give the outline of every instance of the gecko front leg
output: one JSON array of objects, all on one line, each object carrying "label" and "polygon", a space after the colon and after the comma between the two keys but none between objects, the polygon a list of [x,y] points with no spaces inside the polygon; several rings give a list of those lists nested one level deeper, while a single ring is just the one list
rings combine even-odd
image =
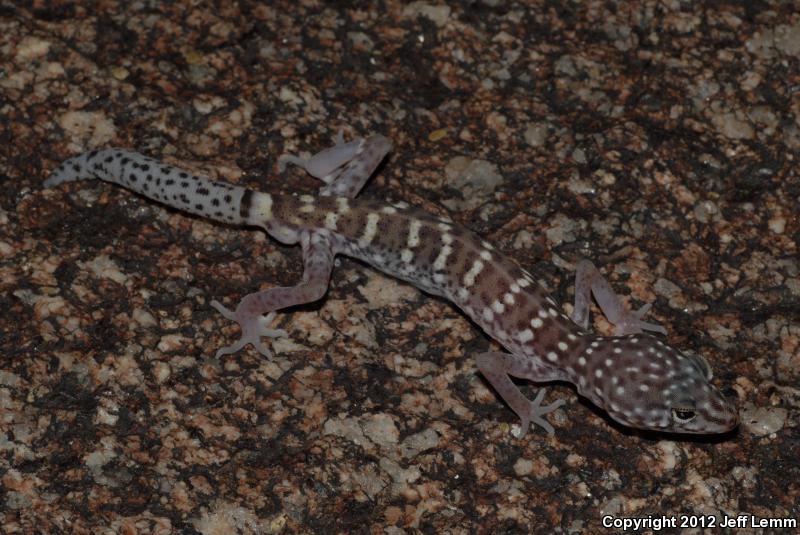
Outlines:
[{"label": "gecko front leg", "polygon": [[262,336],[270,337],[287,336],[285,331],[266,328],[274,317],[275,311],[292,306],[316,301],[324,295],[327,289],[333,264],[334,253],[330,235],[325,231],[307,231],[301,233],[300,240],[303,256],[304,270],[301,283],[295,286],[273,288],[249,294],[241,300],[233,312],[215,300],[211,302],[212,306],[227,318],[238,323],[242,331],[239,341],[217,351],[216,357],[236,352],[248,344],[252,344],[263,356],[269,356],[270,352],[261,341]]},{"label": "gecko front leg", "polygon": [[564,404],[565,400],[558,400],[546,406],[541,405],[546,392],[546,388],[541,388],[533,401],[527,399],[516,384],[511,380],[510,376],[520,377],[543,382],[560,379],[560,376],[538,376],[532,375],[530,367],[526,365],[525,358],[511,353],[495,352],[486,352],[476,356],[476,364],[481,372],[501,397],[520,418],[520,431],[517,438],[524,436],[531,423],[538,425],[551,435],[554,435],[554,427],[542,417]]},{"label": "gecko front leg", "polygon": [[642,318],[650,308],[651,304],[646,304],[637,311],[626,310],[619,298],[613,290],[608,282],[590,261],[584,259],[577,264],[575,286],[575,302],[572,320],[585,329],[588,328],[589,312],[589,302],[593,294],[605,317],[615,326],[615,332],[617,336],[640,333],[645,330],[666,334],[666,329],[660,325],[643,321]]}]

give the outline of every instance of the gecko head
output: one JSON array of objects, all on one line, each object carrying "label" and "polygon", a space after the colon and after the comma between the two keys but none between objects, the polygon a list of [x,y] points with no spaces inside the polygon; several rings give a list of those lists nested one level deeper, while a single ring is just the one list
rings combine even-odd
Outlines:
[{"label": "gecko head", "polygon": [[612,418],[622,424],[636,428],[677,433],[712,434],[728,432],[739,423],[736,409],[711,382],[712,372],[706,360],[700,356],[681,353],[653,336],[642,333],[628,336],[595,339],[583,350],[590,378],[587,391],[595,395]]}]

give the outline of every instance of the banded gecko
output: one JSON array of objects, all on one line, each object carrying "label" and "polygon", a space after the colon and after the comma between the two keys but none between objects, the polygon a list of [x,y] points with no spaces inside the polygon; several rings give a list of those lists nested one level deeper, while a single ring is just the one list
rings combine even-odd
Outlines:
[{"label": "banded gecko", "polygon": [[[286,336],[285,331],[269,328],[277,310],[318,300],[326,293],[335,254],[353,256],[384,272],[455,304],[509,352],[488,351],[475,356],[478,369],[521,420],[517,436],[522,436],[533,422],[552,435],[555,429],[544,417],[563,404],[563,399],[543,406],[544,387],[533,400],[527,399],[510,377],[524,378],[537,382],[567,381],[619,423],[636,428],[681,433],[723,433],[738,424],[737,411],[711,383],[712,372],[705,358],[680,352],[644,330],[665,333],[664,328],[641,320],[647,306],[637,312],[627,312],[599,271],[588,261],[578,262],[574,311],[570,319],[532,276],[490,244],[449,219],[435,216],[402,202],[386,204],[355,197],[392,147],[390,140],[380,135],[344,142],[340,134],[336,145],[304,160],[295,156],[283,157],[325,183],[317,196],[270,194],[204,178],[137,153],[118,149],[93,150],[64,161],[45,182],[46,188],[81,179],[97,178],[124,186],[151,199],[180,210],[225,223],[262,227],[270,236],[285,244],[301,244],[304,268],[302,281],[294,287],[276,287],[246,295],[233,311],[215,300],[210,305],[242,329],[238,342],[217,351],[217,357],[236,352],[251,343],[264,356],[271,354],[260,338]],[[598,336],[588,330],[589,304],[592,294],[616,330],[615,336]]]}]

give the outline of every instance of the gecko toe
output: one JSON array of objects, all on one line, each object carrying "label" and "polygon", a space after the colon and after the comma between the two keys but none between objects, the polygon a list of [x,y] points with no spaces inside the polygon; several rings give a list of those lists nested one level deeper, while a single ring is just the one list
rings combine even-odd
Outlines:
[{"label": "gecko toe", "polygon": [[236,321],[236,317],[235,313],[226,307],[216,300],[211,300],[210,305],[226,318],[232,321]]}]

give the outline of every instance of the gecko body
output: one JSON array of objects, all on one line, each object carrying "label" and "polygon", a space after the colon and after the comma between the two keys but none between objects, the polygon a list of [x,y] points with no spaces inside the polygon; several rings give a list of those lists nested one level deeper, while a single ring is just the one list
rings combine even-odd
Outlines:
[{"label": "gecko body", "polygon": [[[49,187],[78,179],[95,178],[113,182],[174,208],[229,224],[260,226],[279,242],[302,245],[304,269],[302,280],[297,286],[273,288],[246,295],[232,311],[214,300],[211,305],[243,329],[239,341],[218,351],[216,355],[230,354],[252,343],[264,356],[270,353],[260,338],[286,335],[284,331],[268,328],[277,310],[321,299],[327,288],[336,254],[358,258],[379,270],[452,302],[509,351],[477,354],[476,365],[498,393],[521,418],[520,436],[534,422],[552,434],[554,429],[544,416],[563,404],[563,400],[542,406],[543,387],[533,401],[527,399],[510,377],[526,378],[536,382],[567,381],[619,423],[637,428],[684,433],[721,433],[734,428],[738,421],[736,410],[711,383],[711,370],[704,358],[679,352],[645,330],[664,332],[662,327],[640,320],[645,310],[626,312],[606,281],[588,260],[578,263],[575,308],[570,319],[534,278],[514,261],[462,226],[401,202],[391,204],[356,199],[357,194],[391,148],[389,140],[379,134],[345,143],[341,141],[307,160],[287,157],[326,183],[317,195],[281,195],[261,192],[201,177],[134,152],[115,149],[91,151],[67,160],[53,172],[44,184]],[[592,294],[616,329],[617,336],[601,337],[588,331],[589,300]]]}]

